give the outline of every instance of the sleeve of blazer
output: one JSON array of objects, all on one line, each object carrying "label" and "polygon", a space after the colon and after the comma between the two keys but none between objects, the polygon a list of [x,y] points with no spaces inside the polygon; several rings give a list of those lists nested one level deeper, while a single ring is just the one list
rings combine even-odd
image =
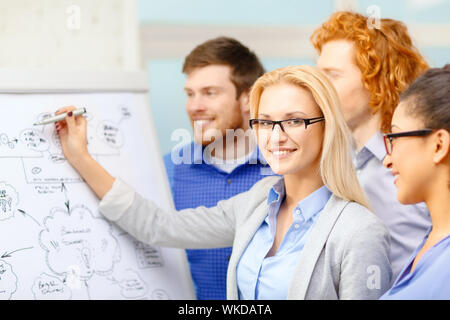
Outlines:
[{"label": "sleeve of blazer", "polygon": [[358,226],[357,230],[348,240],[344,252],[341,264],[341,274],[339,288],[339,299],[366,300],[377,299],[389,289],[392,281],[392,271],[389,258],[390,248],[390,241],[388,229],[373,213],[367,211],[362,214],[371,215],[368,219],[360,220],[362,223]]},{"label": "sleeve of blazer", "polygon": [[229,199],[218,202],[217,207],[207,208],[202,206],[197,208],[166,212],[161,209],[152,201],[143,198],[132,188],[117,177],[112,188],[104,197],[99,204],[99,211],[108,219],[112,221],[136,238],[141,241],[161,246],[185,248],[214,248],[231,246],[234,238],[235,228],[235,210],[246,196],[246,192],[239,194]]}]

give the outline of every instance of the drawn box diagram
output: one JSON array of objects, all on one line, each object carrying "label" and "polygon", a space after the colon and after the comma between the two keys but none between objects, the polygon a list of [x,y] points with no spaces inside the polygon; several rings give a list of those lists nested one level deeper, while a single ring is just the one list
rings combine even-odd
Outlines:
[{"label": "drawn box diagram", "polygon": [[[78,174],[66,161],[49,166],[49,159],[42,157],[43,158],[26,159],[22,159],[25,177],[28,184],[46,184],[75,183],[79,183],[84,181]],[[50,159],[55,159],[58,157],[55,155],[50,155]]]},{"label": "drawn box diagram", "polygon": [[139,241],[134,241],[134,245],[135,249],[139,268],[143,269],[157,267],[163,267],[164,263],[159,248],[148,245],[143,243]]}]

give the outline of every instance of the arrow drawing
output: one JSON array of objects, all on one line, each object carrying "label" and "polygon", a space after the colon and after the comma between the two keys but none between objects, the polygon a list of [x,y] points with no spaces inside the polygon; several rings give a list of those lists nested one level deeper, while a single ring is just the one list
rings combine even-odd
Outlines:
[{"label": "arrow drawing", "polygon": [[24,210],[18,209],[16,210],[19,211],[24,217],[28,217],[32,219],[38,226],[41,226],[39,222],[33,217],[25,212]]},{"label": "arrow drawing", "polygon": [[86,279],[85,281],[84,281],[84,282],[86,290],[88,296],[88,300],[92,300],[90,295],[89,286]]},{"label": "arrow drawing", "polygon": [[70,202],[67,196],[67,188],[64,183],[65,182],[62,182],[61,189],[62,192],[64,192],[65,198],[66,202],[65,200],[65,205],[69,213],[70,213]]},{"label": "arrow drawing", "polygon": [[62,182],[61,187],[61,192],[64,192],[66,194],[67,189],[64,183],[65,182]]},{"label": "arrow drawing", "polygon": [[5,252],[0,258],[6,258],[11,257],[11,253],[12,254],[19,251],[30,249],[34,248],[32,247],[27,247],[29,248],[24,248],[16,250],[9,252]]}]

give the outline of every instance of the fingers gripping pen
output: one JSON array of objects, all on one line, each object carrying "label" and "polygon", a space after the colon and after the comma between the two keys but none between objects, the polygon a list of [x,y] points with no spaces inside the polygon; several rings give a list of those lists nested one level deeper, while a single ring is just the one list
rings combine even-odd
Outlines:
[{"label": "fingers gripping pen", "polygon": [[[36,125],[44,125],[54,123],[65,119],[67,115],[67,113],[62,113],[62,114],[47,118],[39,122],[33,124]],[[83,114],[86,113],[86,108],[78,108],[80,109],[73,110],[73,116],[78,116]]]}]

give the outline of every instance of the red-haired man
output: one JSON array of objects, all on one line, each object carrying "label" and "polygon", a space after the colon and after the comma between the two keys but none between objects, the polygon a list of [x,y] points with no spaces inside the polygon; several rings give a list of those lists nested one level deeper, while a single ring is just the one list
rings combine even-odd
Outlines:
[{"label": "red-haired man", "polygon": [[335,13],[312,34],[311,42],[320,55],[317,62],[318,67],[324,71],[333,83],[339,95],[344,116],[353,136],[356,146],[354,161],[359,180],[375,213],[383,220],[390,230],[391,238],[391,260],[394,278],[400,272],[410,255],[422,240],[430,224],[429,213],[424,204],[404,206],[399,203],[396,197],[397,192],[393,182],[394,178],[389,170],[383,167],[382,162],[386,155],[381,132],[389,132],[393,112],[398,103],[400,94],[420,75],[429,67],[412,42],[406,27],[402,22],[390,19],[380,19],[379,24],[373,24],[369,18],[358,13],[342,11]]}]

